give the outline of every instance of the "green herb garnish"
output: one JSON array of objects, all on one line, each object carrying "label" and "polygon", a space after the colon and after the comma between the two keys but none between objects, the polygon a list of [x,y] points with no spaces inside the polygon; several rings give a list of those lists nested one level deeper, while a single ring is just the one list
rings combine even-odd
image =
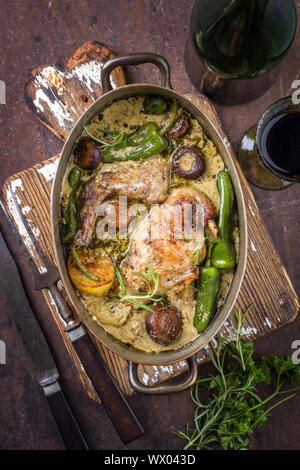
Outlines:
[{"label": "green herb garnish", "polygon": [[[254,431],[265,424],[272,409],[295,396],[294,391],[300,388],[300,364],[294,364],[290,356],[278,357],[271,355],[265,356],[258,360],[253,360],[253,343],[242,338],[242,328],[248,309],[243,313],[234,309],[235,319],[232,323],[236,338],[233,342],[221,336],[217,337],[217,345],[210,344],[209,355],[217,372],[216,376],[211,374],[206,378],[199,378],[191,390],[191,397],[196,406],[193,429],[188,422],[185,432],[179,430],[175,432],[177,436],[187,441],[185,449],[194,448],[198,450],[203,449],[211,449],[211,444],[215,443],[226,449],[242,450],[247,448]],[[258,384],[269,384],[271,379],[271,371],[276,373],[276,384],[274,389],[267,398],[261,398],[256,389]],[[209,393],[208,399],[204,400],[200,395],[201,387]],[[267,404],[277,396],[285,396],[268,407]],[[287,381],[291,382],[295,387],[282,390]],[[225,359],[230,359],[230,362],[225,364]]]},{"label": "green herb garnish", "polygon": [[114,130],[106,129],[98,128],[96,129],[104,134],[115,135],[113,136],[118,135],[120,134],[120,131],[118,130]]},{"label": "green herb garnish", "polygon": [[85,126],[83,126],[84,130],[89,137],[95,141],[100,144],[100,146],[101,150],[106,151],[115,146],[126,147],[127,141],[128,136],[127,133],[123,132],[116,134],[116,131],[112,131],[108,132],[115,136],[111,143],[102,140],[91,134]]},{"label": "green herb garnish", "polygon": [[[198,265],[199,263],[199,259],[200,253],[203,248],[203,244],[207,237],[205,237],[201,239],[202,244],[200,246],[200,244],[191,252],[191,256],[193,256],[193,264]],[[194,241],[198,239],[194,238],[183,237],[178,239],[178,240],[185,241]]]},{"label": "green herb garnish", "polygon": [[83,125],[84,130],[88,136],[92,138],[95,141],[101,144],[101,146],[106,144],[108,143],[98,138],[89,132],[87,128],[84,126]]},{"label": "green herb garnish", "polygon": [[71,249],[71,252],[74,260],[79,269],[88,277],[92,280],[97,281],[99,281],[99,278],[88,271],[82,262],[76,250],[76,248],[74,244]]},{"label": "green herb garnish", "polygon": [[203,238],[205,239],[201,239],[202,244],[201,245],[199,244],[191,253],[191,254],[193,257],[193,264],[197,265],[199,264],[199,260],[200,252],[201,252],[203,248],[203,244],[207,237]]},{"label": "green herb garnish", "polygon": [[125,283],[124,282],[121,274],[119,269],[116,264],[115,267],[115,272],[121,288],[122,294],[123,297],[126,293]]},{"label": "green herb garnish", "polygon": [[[158,302],[163,300],[164,296],[157,294],[159,283],[159,276],[157,272],[152,269],[150,265],[148,265],[148,270],[143,274],[136,272],[133,273],[142,278],[145,283],[147,287],[147,292],[132,294],[126,294],[125,284],[119,269],[115,265],[115,271],[121,288],[122,294],[120,301],[125,301],[144,309],[154,313],[154,310],[146,305],[140,302],[140,300],[150,300],[154,302]],[[149,280],[152,280],[153,284],[153,289],[151,286]]]}]

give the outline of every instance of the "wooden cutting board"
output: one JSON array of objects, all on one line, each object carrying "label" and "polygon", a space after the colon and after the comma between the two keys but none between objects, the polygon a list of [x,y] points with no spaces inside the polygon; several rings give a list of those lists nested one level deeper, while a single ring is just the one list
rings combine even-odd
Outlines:
[{"label": "wooden cutting board", "polygon": [[[245,276],[235,307],[244,309],[253,304],[246,321],[245,332],[251,338],[263,335],[293,320],[297,315],[299,308],[299,302],[290,280],[262,220],[251,190],[241,170],[231,147],[221,129],[221,125],[212,105],[205,96],[187,95],[218,127],[236,164],[245,197],[248,223],[248,256]],[[99,42],[88,42],[76,51],[65,68],[56,66],[45,66],[33,71],[25,85],[25,99],[29,107],[50,130],[63,140],[67,137],[73,125],[88,106],[101,95],[100,71],[105,61],[115,55]],[[38,266],[42,269],[42,264],[37,255],[16,210],[11,194],[13,192],[26,218],[45,252],[54,260],[54,255],[50,227],[50,193],[59,157],[58,155],[8,178],[2,189],[2,197],[6,207],[17,229]],[[186,360],[171,366],[139,366],[139,378],[146,385],[153,385],[188,370]],[[96,341],[96,346],[124,392],[129,395],[133,393],[128,380],[127,362]],[[48,290],[43,290],[44,295],[59,331],[76,366],[81,379],[88,393],[93,399],[99,400],[77,357],[60,321],[55,305]],[[113,86],[120,86],[125,84],[123,69],[115,69],[112,79]],[[225,335],[233,335],[228,320],[220,332]],[[205,348],[196,355],[199,363],[208,359]]]}]

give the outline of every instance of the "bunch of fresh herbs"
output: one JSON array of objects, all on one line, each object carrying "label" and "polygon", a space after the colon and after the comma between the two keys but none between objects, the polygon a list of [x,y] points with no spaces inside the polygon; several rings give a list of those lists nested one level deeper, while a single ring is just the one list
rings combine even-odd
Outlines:
[{"label": "bunch of fresh herbs", "polygon": [[[214,345],[210,343],[209,354],[217,373],[204,378],[199,378],[191,390],[191,397],[196,406],[193,427],[188,422],[185,431],[175,431],[177,436],[187,441],[185,448],[210,449],[213,443],[219,445],[225,449],[241,450],[246,449],[255,430],[265,424],[272,409],[295,396],[294,392],[300,388],[300,364],[294,364],[290,356],[278,357],[271,355],[264,356],[258,360],[253,359],[253,343],[243,338],[243,324],[248,309],[244,314],[234,309],[234,318],[232,324],[236,338],[232,341],[219,335]],[[258,384],[270,384],[273,373],[276,377],[276,383],[274,388],[267,398],[262,398],[257,391]],[[201,398],[201,391],[204,387],[209,398],[205,400]],[[293,387],[285,387],[288,381]]]}]

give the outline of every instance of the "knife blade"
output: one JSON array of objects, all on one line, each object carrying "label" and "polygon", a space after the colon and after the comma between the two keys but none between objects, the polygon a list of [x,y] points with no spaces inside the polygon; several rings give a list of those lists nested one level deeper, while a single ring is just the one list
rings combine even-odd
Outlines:
[{"label": "knife blade", "polygon": [[23,343],[25,351],[28,355],[34,371],[37,381],[43,390],[65,444],[68,449],[89,449],[76,419],[58,381],[59,377],[58,371],[50,350],[43,333],[33,313],[27,297],[16,265],[8,249],[0,229],[0,257],[1,261],[0,282],[0,290],[1,294],[5,299],[15,323]]}]

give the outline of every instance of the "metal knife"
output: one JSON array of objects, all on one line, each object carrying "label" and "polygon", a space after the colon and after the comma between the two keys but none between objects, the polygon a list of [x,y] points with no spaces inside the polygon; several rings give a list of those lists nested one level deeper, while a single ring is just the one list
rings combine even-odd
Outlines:
[{"label": "metal knife", "polygon": [[[41,273],[32,258],[29,259],[31,272],[34,285],[37,290],[48,288],[56,304],[61,318],[64,324],[64,329],[68,336],[82,364],[113,424],[123,443],[126,444],[131,442],[144,434],[143,428],[126,400],[122,392],[98,352],[96,348],[81,322],[75,319],[73,311],[57,287],[57,283],[60,278],[59,272],[54,264],[46,255],[37,241],[29,225],[20,208],[13,191],[11,191],[11,196],[26,231],[32,242],[39,257],[45,268],[46,272]],[[28,253],[24,243],[12,222],[4,206],[0,199],[0,204],[17,238],[22,244],[27,257]]]},{"label": "metal knife", "polygon": [[16,265],[8,249],[0,230],[0,253],[1,265],[5,267],[0,278],[0,285],[1,293],[5,298],[8,304],[9,310],[13,317],[27,353],[33,366],[36,378],[42,388],[67,449],[75,450],[84,449],[88,449],[87,444],[69,404],[63,392],[59,383],[59,374],[44,335],[37,322],[29,303]]}]

